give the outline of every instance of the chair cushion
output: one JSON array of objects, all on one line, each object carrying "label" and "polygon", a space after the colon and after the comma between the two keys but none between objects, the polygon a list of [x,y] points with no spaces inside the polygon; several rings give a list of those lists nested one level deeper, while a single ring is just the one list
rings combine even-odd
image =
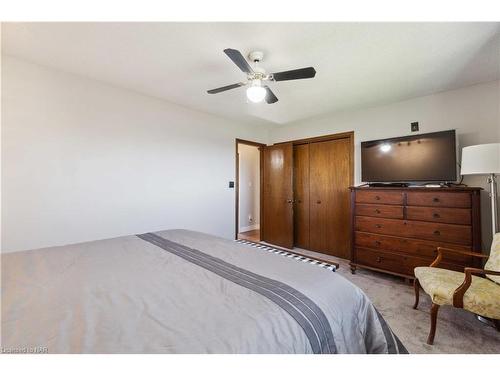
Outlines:
[{"label": "chair cushion", "polygon": [[[417,267],[414,271],[415,275],[425,292],[431,296],[433,302],[439,305],[453,305],[453,294],[457,287],[463,283],[465,277],[463,273],[453,271],[434,267]],[[472,276],[472,282],[469,288],[464,295],[464,309],[489,318],[500,319],[500,286],[492,281],[482,277]]]},{"label": "chair cushion", "polygon": [[[484,268],[487,270],[491,270],[500,272],[500,233],[496,233],[494,237],[493,236],[493,241],[491,247],[489,258]],[[500,284],[500,276],[487,275],[485,276],[499,284]]]}]

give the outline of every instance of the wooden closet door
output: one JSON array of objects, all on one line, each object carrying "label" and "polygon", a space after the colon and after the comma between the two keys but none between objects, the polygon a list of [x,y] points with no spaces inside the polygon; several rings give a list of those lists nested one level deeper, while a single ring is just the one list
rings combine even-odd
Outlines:
[{"label": "wooden closet door", "polygon": [[330,141],[311,143],[309,151],[310,155],[310,249],[316,251],[344,258],[349,258],[350,236],[349,203],[350,165],[350,140],[345,138]]},{"label": "wooden closet door", "polygon": [[300,145],[294,146],[294,226],[295,246],[305,249],[309,249],[310,244],[309,241],[310,230],[309,225],[309,208],[310,204],[309,195],[309,144],[304,144]]},{"label": "wooden closet door", "polygon": [[263,203],[262,231],[261,236],[264,241],[280,246],[288,248],[292,248],[294,239],[293,234],[293,148],[292,144],[282,144],[265,147],[263,151],[263,190],[262,205]]}]

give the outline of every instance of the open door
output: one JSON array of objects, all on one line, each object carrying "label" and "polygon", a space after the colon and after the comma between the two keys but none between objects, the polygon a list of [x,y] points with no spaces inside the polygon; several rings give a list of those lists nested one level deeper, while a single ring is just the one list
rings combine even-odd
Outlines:
[{"label": "open door", "polygon": [[292,248],[294,243],[293,220],[293,145],[290,143],[264,147],[262,154],[262,202],[261,237],[263,241],[280,246],[288,248]]}]

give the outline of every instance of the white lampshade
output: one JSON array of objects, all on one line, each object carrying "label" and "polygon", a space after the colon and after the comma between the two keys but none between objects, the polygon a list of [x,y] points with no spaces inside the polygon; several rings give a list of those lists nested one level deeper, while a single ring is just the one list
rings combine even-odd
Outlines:
[{"label": "white lampshade", "polygon": [[249,86],[247,90],[247,97],[250,101],[254,103],[258,103],[265,99],[266,94],[266,89],[260,86]]},{"label": "white lampshade", "polygon": [[267,92],[265,88],[261,86],[261,80],[257,79],[255,79],[254,81],[253,79],[251,86],[247,88],[247,92],[246,90],[247,97],[250,101],[254,103],[258,103],[264,100],[266,96]]},{"label": "white lampshade", "polygon": [[490,144],[486,144],[464,147],[462,151],[461,175],[483,174],[487,175],[492,174],[500,174],[500,143],[494,143]]}]

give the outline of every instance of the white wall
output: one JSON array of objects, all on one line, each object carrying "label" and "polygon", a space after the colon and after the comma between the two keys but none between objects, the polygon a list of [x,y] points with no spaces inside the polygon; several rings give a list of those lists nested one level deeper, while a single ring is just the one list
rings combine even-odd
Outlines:
[{"label": "white wall", "polygon": [[228,189],[228,181],[235,179],[235,137],[263,142],[267,140],[267,128],[243,125],[74,75],[31,64],[8,56],[2,57],[2,251],[7,252],[70,243],[171,228],[188,228],[230,238],[234,237],[234,189]]},{"label": "white wall", "polygon": [[[499,90],[500,86],[500,81],[496,81],[464,88],[377,107],[336,113],[331,115],[302,121],[270,130],[270,139],[271,143],[354,130],[355,134],[355,178],[356,184],[361,183],[360,160],[360,141],[413,134],[410,130],[410,123],[416,121],[420,123],[420,133],[451,129],[456,129],[459,139],[459,147],[484,143],[500,142],[500,120],[499,116],[500,102]],[[482,206],[483,238],[484,246],[488,248],[491,240],[491,220],[487,191],[482,193]],[[486,189],[485,177],[475,177],[465,177],[464,182],[472,186],[480,186]]]},{"label": "white wall", "polygon": [[243,232],[260,228],[260,153],[258,147],[242,144],[238,144],[239,162],[239,231]]},{"label": "white wall", "polygon": [[[234,234],[234,190],[227,187],[228,181],[234,179],[234,141],[235,137],[268,143],[267,128],[240,124],[74,75],[31,64],[15,58],[2,56],[2,251],[21,250],[170,228],[189,228],[232,238]],[[500,141],[500,82],[493,82],[373,108],[338,113],[272,129],[269,133],[271,143],[306,137],[354,130],[356,143],[356,183],[360,182],[359,143],[364,140],[410,134],[409,122],[420,121],[420,133],[455,128],[459,135],[460,146]],[[483,238],[486,246],[491,235],[488,196],[483,192]],[[471,185],[487,187],[482,176],[464,180]]]}]

